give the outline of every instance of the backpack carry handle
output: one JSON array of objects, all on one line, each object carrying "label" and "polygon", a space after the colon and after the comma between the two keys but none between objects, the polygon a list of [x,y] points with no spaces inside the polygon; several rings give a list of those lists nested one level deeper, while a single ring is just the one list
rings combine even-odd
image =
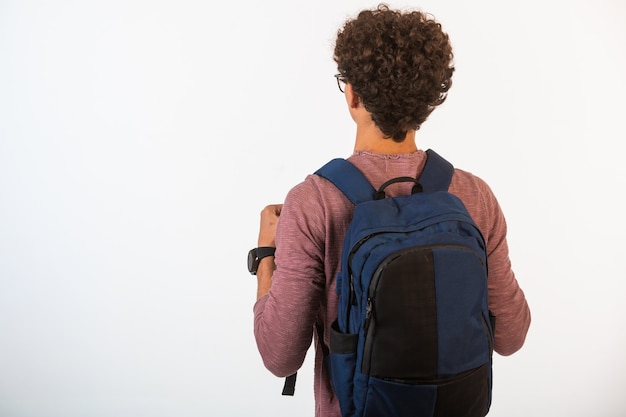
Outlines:
[{"label": "backpack carry handle", "polygon": [[413,182],[414,184],[412,189],[411,194],[419,193],[423,191],[423,187],[422,186],[417,179],[410,177],[405,176],[401,177],[394,178],[383,183],[380,187],[376,192],[375,196],[375,200],[385,199],[385,194],[384,189],[390,185],[395,183],[404,182]]},{"label": "backpack carry handle", "polygon": [[378,191],[372,186],[358,168],[348,161],[342,158],[333,159],[314,173],[332,182],[354,205],[368,201],[385,198],[384,188],[395,182],[406,181],[415,183],[412,190],[412,194],[424,192],[447,191],[454,173],[454,166],[431,149],[426,150],[427,158],[423,171],[419,179],[408,177],[400,177],[391,180],[382,185]]}]

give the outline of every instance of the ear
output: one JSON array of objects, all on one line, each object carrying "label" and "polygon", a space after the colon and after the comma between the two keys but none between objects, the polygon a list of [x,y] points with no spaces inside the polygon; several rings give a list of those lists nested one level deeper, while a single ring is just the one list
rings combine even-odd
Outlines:
[{"label": "ear", "polygon": [[352,85],[348,83],[348,84],[345,85],[345,91],[346,99],[348,104],[351,109],[355,109],[361,106],[361,101],[360,97],[356,94],[352,88]]}]

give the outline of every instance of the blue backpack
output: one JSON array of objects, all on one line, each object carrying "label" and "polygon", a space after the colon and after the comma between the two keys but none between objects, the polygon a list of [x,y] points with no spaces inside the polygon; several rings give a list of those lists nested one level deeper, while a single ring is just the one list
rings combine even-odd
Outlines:
[{"label": "blue backpack", "polygon": [[[484,239],[461,200],[447,191],[454,172],[454,167],[433,151],[428,149],[426,166],[420,178],[403,177],[390,179],[376,191],[356,167],[344,159],[332,160],[315,173],[333,182],[355,206],[354,214],[345,237],[340,270],[335,283],[339,297],[338,319],[331,325],[329,361],[332,383],[344,417],[432,417],[484,417],[491,404],[493,332],[495,321],[488,309],[486,249]],[[385,199],[384,188],[399,181],[414,182],[411,195]]]}]

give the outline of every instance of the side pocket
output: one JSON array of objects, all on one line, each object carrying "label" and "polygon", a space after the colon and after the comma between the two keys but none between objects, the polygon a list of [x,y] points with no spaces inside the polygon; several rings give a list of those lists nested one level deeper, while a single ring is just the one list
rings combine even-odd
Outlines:
[{"label": "side pocket", "polygon": [[337,320],[331,325],[330,336],[330,344],[329,365],[332,385],[339,402],[343,417],[353,415],[354,411],[353,391],[354,385],[354,377],[356,365],[358,334],[343,334],[338,329]]}]

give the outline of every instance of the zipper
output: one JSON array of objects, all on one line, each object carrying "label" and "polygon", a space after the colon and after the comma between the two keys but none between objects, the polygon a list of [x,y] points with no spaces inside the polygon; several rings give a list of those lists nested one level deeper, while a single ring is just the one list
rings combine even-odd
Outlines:
[{"label": "zipper", "polygon": [[[381,274],[380,275],[380,270],[385,266],[392,260],[395,259],[395,254],[391,254],[381,262],[376,271],[370,283],[369,290],[369,297],[374,299],[375,294]],[[441,244],[437,245],[428,245],[406,248],[410,250],[421,249],[455,248],[471,252],[477,257],[483,267],[485,267],[485,261],[479,256],[470,248],[466,246],[462,245],[451,244]],[[399,252],[403,252],[403,250]]]},{"label": "zipper", "polygon": [[373,302],[371,297],[368,297],[367,299],[365,313],[364,328],[364,332],[367,336],[368,327],[369,329],[370,320],[372,315],[373,307]]},{"label": "zipper", "polygon": [[349,255],[347,264],[349,269],[348,271],[349,281],[349,304],[354,306],[357,305],[356,295],[354,285],[354,276],[350,266],[355,255],[359,248],[372,237],[379,233],[374,233],[376,234],[371,234],[366,236],[356,243],[353,248]]},{"label": "zipper", "polygon": [[368,297],[366,305],[365,318],[363,326],[364,339],[363,356],[361,370],[364,375],[369,375],[371,366],[371,352],[373,348],[373,337],[369,334],[374,332],[374,327],[376,327],[371,324],[374,324],[373,316],[374,304],[372,297]]},{"label": "zipper", "polygon": [[[351,305],[357,305],[355,290],[354,289],[354,278],[350,266],[355,254],[363,244],[365,244],[368,240],[379,234],[391,233],[388,231],[382,231],[370,234],[366,236],[360,240],[354,245],[352,250],[349,255],[347,264],[349,269],[349,286],[350,290],[349,299]],[[462,245],[425,245],[424,248],[428,247],[431,248],[439,248],[443,247],[456,248],[467,250],[467,247]],[[478,257],[484,268],[485,264],[482,258]],[[370,283],[370,289],[372,286]]]}]

